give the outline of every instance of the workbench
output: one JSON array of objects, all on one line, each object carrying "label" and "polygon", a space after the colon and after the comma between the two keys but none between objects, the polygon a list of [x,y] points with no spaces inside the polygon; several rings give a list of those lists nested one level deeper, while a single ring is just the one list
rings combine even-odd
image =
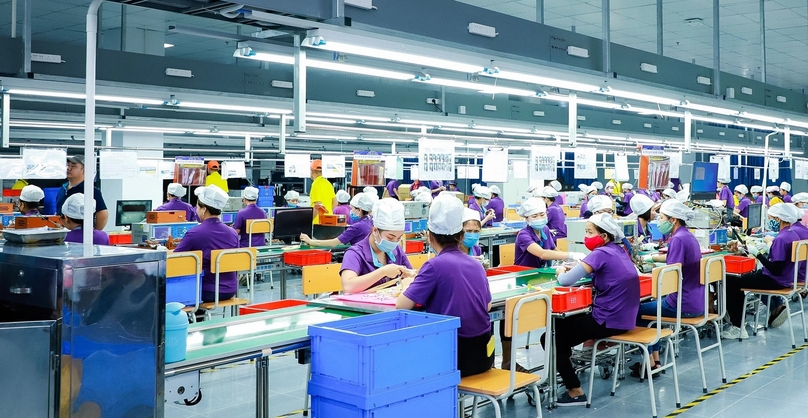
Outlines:
[{"label": "workbench", "polygon": [[269,246],[256,247],[257,252],[255,273],[262,274],[267,273],[280,272],[280,300],[287,299],[287,291],[286,287],[288,271],[292,269],[299,269],[299,266],[290,266],[285,264],[282,257],[285,253],[315,249],[319,250],[330,251],[335,257],[341,257],[350,246],[348,245],[342,245],[334,247],[314,247],[306,245],[302,245],[296,248],[287,249],[291,245],[281,244],[267,245]]}]

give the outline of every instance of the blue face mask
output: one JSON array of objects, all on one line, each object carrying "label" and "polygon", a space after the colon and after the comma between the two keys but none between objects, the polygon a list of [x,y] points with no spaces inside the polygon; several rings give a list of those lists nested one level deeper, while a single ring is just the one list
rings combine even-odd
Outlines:
[{"label": "blue face mask", "polygon": [[531,220],[530,219],[529,224],[533,229],[538,231],[543,229],[547,224],[548,222],[547,218],[540,218],[538,219]]},{"label": "blue face mask", "polygon": [[480,233],[478,231],[477,233],[465,232],[463,240],[463,244],[466,248],[470,249],[475,246],[478,242],[480,237]]},{"label": "blue face mask", "polygon": [[287,203],[287,206],[290,208],[297,208],[298,204]]},{"label": "blue face mask", "polygon": [[780,223],[778,220],[774,219],[769,219],[767,225],[767,229],[772,232],[779,232],[780,230]]},{"label": "blue face mask", "polygon": [[379,249],[384,252],[388,254],[394,253],[393,252],[398,245],[398,242],[388,241],[384,239],[379,236],[379,241],[376,241],[376,244]]},{"label": "blue face mask", "polygon": [[350,219],[352,222],[356,222],[356,221],[360,220],[360,216],[356,215],[355,213],[351,212],[350,215]]}]

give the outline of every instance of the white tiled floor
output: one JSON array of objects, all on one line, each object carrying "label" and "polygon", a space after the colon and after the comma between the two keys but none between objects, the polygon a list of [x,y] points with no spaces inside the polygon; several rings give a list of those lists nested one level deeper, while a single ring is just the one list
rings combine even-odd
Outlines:
[{"label": "white tiled floor", "polygon": [[[748,416],[787,417],[805,416],[808,409],[808,397],[804,396],[808,377],[808,349],[805,349],[713,396],[680,415],[684,417],[741,417]],[[191,407],[167,404],[165,417],[169,418],[200,417],[218,418],[225,416],[234,418],[255,416],[254,385],[254,364],[246,363],[206,371],[201,375],[203,398],[198,405]],[[576,407],[543,410],[544,416],[569,417],[651,417],[648,384],[629,377],[621,381],[614,397],[609,396],[611,381],[601,380],[596,373],[596,378],[592,408]],[[742,343],[735,340],[724,342],[727,376],[730,381],[790,351],[790,339],[785,327],[761,332]],[[305,387],[306,367],[298,364],[292,353],[270,358],[270,416],[274,417],[302,410]],[[678,362],[681,402],[685,405],[702,396],[700,376],[692,337],[682,341]],[[670,370],[654,381],[659,417],[666,416],[676,409],[672,374]],[[503,417],[529,417],[535,413],[527,403],[525,395],[517,394],[512,399],[501,402]],[[537,336],[532,336],[530,350],[519,349],[518,361],[526,367],[541,365],[543,353]],[[708,390],[712,390],[721,385],[717,351],[712,349],[705,357]],[[260,302],[277,299],[279,295],[277,287],[270,291],[268,283],[258,283],[255,301]],[[288,284],[289,298],[301,298],[300,278],[291,278]],[[479,415],[483,418],[494,417],[493,407],[482,407]],[[799,348],[802,344],[801,339],[802,330],[794,326]],[[581,378],[584,389],[588,389],[588,373],[583,373]],[[640,356],[633,356],[631,362],[638,361]]]}]

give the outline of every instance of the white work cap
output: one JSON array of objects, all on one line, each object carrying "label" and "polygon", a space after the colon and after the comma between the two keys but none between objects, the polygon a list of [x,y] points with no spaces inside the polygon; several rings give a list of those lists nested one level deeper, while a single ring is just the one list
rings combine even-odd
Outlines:
[{"label": "white work cap", "polygon": [[249,201],[254,201],[258,199],[259,190],[256,188],[251,186],[247,186],[242,192],[242,198]]},{"label": "white work cap", "polygon": [[473,195],[478,198],[490,199],[491,197],[491,189],[485,186],[479,186],[473,190]]},{"label": "white work cap", "polygon": [[795,203],[808,203],[808,193],[804,192],[800,192],[802,193],[796,193],[796,194],[792,196],[792,202]]},{"label": "white work cap", "polygon": [[692,220],[695,215],[694,211],[686,206],[678,200],[670,199],[672,200],[666,200],[662,205],[659,211],[667,216],[682,220],[688,222]]},{"label": "white work cap", "polygon": [[622,189],[628,190],[632,190],[633,189],[633,185],[629,183],[623,183],[622,185]]},{"label": "white work cap", "polygon": [[222,189],[215,185],[211,185],[203,188],[202,192],[198,194],[198,200],[206,206],[216,209],[221,210],[225,207],[228,201],[229,197]]},{"label": "white work cap", "polygon": [[427,188],[429,187],[422,186],[417,189],[418,194],[426,193],[431,195],[431,189]]},{"label": "white work cap", "polygon": [[445,235],[452,235],[456,234],[462,230],[463,217],[465,209],[462,202],[454,196],[448,195],[439,195],[433,201],[429,211],[428,226],[429,231],[436,234]]},{"label": "white work cap", "polygon": [[560,192],[562,188],[562,186],[560,182],[556,180],[552,180],[549,185],[557,191]]},{"label": "white work cap", "polygon": [[546,186],[539,192],[539,196],[538,197],[550,198],[554,198],[558,196],[558,193],[556,189],[550,186]]},{"label": "white work cap", "polygon": [[736,186],[734,189],[735,192],[739,192],[744,195],[748,194],[748,188],[744,185],[741,184],[741,185]]},{"label": "white work cap", "polygon": [[676,199],[681,202],[685,202],[689,201],[690,193],[686,190],[682,190],[676,193]]},{"label": "white work cap", "polygon": [[787,182],[782,182],[780,185],[780,189],[783,190],[787,191],[791,191],[791,185]]},{"label": "white work cap", "polygon": [[587,206],[588,210],[592,212],[593,214],[601,210],[609,209],[613,209],[613,203],[612,199],[607,196],[602,195],[598,195],[591,198],[590,199]]},{"label": "white work cap", "polygon": [[375,227],[381,230],[390,231],[404,231],[405,227],[404,207],[402,203],[397,200],[390,198],[385,198],[375,202],[373,209],[373,222]]},{"label": "white work cap", "polygon": [[586,194],[589,193],[590,186],[585,184],[579,184],[578,187],[578,189],[582,192]]},{"label": "white work cap", "polygon": [[775,192],[779,192],[780,190],[778,186],[770,186],[766,188],[766,192],[769,193]]},{"label": "white work cap", "polygon": [[473,209],[465,208],[464,209],[462,221],[464,223],[467,221],[472,220],[481,221],[481,217],[479,211]]},{"label": "white work cap", "polygon": [[44,199],[45,195],[43,190],[37,186],[33,185],[27,185],[21,190],[20,197],[20,201],[28,202],[37,203]]},{"label": "white work cap", "polygon": [[339,190],[336,194],[336,198],[339,203],[347,203],[351,200],[351,196],[350,195],[347,191],[343,190]]},{"label": "white work cap", "polygon": [[350,206],[357,208],[366,212],[372,212],[375,201],[374,199],[365,193],[358,193],[350,200]]},{"label": "white work cap", "polygon": [[750,192],[753,193],[762,193],[764,189],[762,188],[764,187],[757,185],[755,185],[750,188]]},{"label": "white work cap", "polygon": [[204,188],[204,186],[200,187],[197,187],[194,191],[195,196],[197,196],[198,197],[202,192]]},{"label": "white work cap", "polygon": [[481,186],[481,185],[477,183],[473,183],[471,186],[472,193],[476,188],[477,188]]},{"label": "white work cap", "polygon": [[[68,197],[65,201],[62,207],[62,214],[67,217],[73,219],[80,220],[84,218],[84,194],[80,193],[76,193]],[[92,212],[94,213],[96,204],[95,200],[93,200],[93,208]]]},{"label": "white work cap", "polygon": [[378,198],[378,192],[376,188],[371,186],[367,186],[363,188],[363,193],[365,193],[371,196],[372,197],[374,196]]},{"label": "white work cap", "polygon": [[542,200],[534,197],[526,199],[526,201],[522,203],[520,207],[517,211],[517,214],[522,217],[528,217],[538,213],[543,213],[547,211],[546,203]]},{"label": "white work cap", "polygon": [[595,181],[589,186],[596,188],[594,189],[599,190],[603,189],[603,185],[601,182],[597,181]]},{"label": "white work cap", "polygon": [[493,186],[490,186],[490,190],[492,194],[495,194],[500,195],[501,193],[501,191],[499,187],[495,185],[491,185]]},{"label": "white work cap", "polygon": [[174,196],[178,197],[182,197],[186,195],[187,189],[183,187],[180,183],[170,183],[168,186],[167,190],[168,194]]},{"label": "white work cap", "polygon": [[420,193],[415,197],[414,201],[419,202],[431,203],[433,200],[431,193]]},{"label": "white work cap", "polygon": [[729,184],[731,180],[727,177],[720,177],[717,179],[719,183],[725,184]]},{"label": "white work cap", "polygon": [[644,214],[650,210],[653,206],[653,201],[648,197],[644,195],[638,194],[631,199],[629,204],[632,211],[638,215]]},{"label": "white work cap", "polygon": [[299,199],[300,194],[299,193],[299,192],[292,190],[290,190],[285,194],[284,199],[288,201],[290,200]]},{"label": "white work cap", "polygon": [[793,223],[802,217],[802,210],[792,204],[784,203],[782,204],[775,205],[768,209],[767,214],[772,217],[777,218],[785,222],[789,223]]},{"label": "white work cap", "polygon": [[596,214],[590,217],[588,221],[596,225],[606,232],[614,236],[615,240],[617,241],[621,240],[625,237],[622,229],[610,214],[606,213]]},{"label": "white work cap", "polygon": [[664,190],[663,189],[662,195],[671,198],[676,198],[677,192],[671,188],[669,188]]}]

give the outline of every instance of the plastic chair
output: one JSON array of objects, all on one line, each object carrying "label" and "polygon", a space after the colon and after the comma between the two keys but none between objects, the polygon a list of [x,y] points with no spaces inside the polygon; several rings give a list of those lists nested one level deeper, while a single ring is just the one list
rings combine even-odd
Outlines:
[{"label": "plastic chair", "polygon": [[509,244],[503,244],[499,246],[499,262],[498,266],[507,266],[514,265],[515,255],[515,246],[514,242]]},{"label": "plastic chair", "polygon": [[342,292],[342,285],[340,273],[341,263],[331,263],[333,264],[311,265],[302,267],[302,293],[307,296],[325,293]]},{"label": "plastic chair", "polygon": [[510,221],[518,221],[522,219],[518,214],[516,209],[512,208],[507,208],[505,212],[505,220]]},{"label": "plastic chair", "polygon": [[[744,303],[744,307],[748,302],[749,295],[757,295],[756,308],[760,304],[760,295],[767,295],[770,297],[779,297],[783,299],[787,315],[787,325],[790,333],[792,349],[796,348],[795,337],[790,317],[799,315],[801,316],[804,338],[804,342],[808,342],[808,331],[806,327],[806,321],[803,302],[801,297],[796,298],[799,302],[800,306],[800,310],[792,313],[789,302],[791,298],[804,290],[807,285],[803,282],[799,282],[799,267],[801,262],[805,262],[806,266],[806,272],[808,272],[808,240],[802,240],[793,242],[791,261],[795,263],[793,282],[791,287],[776,290],[772,290],[745,288],[740,289],[746,293]],[[759,317],[759,313],[755,312],[755,324],[753,330],[753,335],[757,335]],[[744,309],[742,315],[741,324],[745,327],[746,315],[746,310]],[[764,330],[768,327],[764,325]]]},{"label": "plastic chair", "polygon": [[[510,370],[505,370],[493,368],[483,373],[462,378],[458,388],[459,394],[473,397],[473,404],[472,417],[477,417],[477,406],[478,398],[488,399],[494,407],[496,417],[501,418],[499,400],[508,398],[515,390],[526,387],[533,390],[533,395],[536,402],[537,417],[542,417],[540,396],[538,387],[548,379],[546,373],[543,377],[530,373],[516,372],[516,344],[511,346],[511,359]],[[552,316],[551,301],[548,292],[543,291],[510,298],[506,300],[505,311],[505,336],[515,336],[539,329],[544,327],[549,336],[552,332]],[[544,363],[546,368],[550,361],[550,349],[545,351]]]},{"label": "plastic chair", "polygon": [[[205,310],[206,319],[210,319],[212,310],[229,307],[231,308],[231,316],[238,316],[238,306],[245,305],[251,303],[254,289],[253,282],[253,277],[255,270],[257,252],[255,248],[249,247],[247,248],[241,248],[222,250],[215,250],[211,251],[211,272],[215,274],[215,298],[214,302],[208,302],[200,304],[199,308]],[[219,300],[220,273],[236,272],[240,271],[249,271],[248,281],[249,299],[238,298],[237,296],[224,301]]]},{"label": "plastic chair", "polygon": [[[271,234],[273,227],[273,221],[269,219],[254,219],[252,220],[247,220],[246,225],[250,247],[252,244],[252,234]],[[270,288],[274,290],[274,283],[273,274],[271,270],[269,271],[270,283]]]},{"label": "plastic chair", "polygon": [[166,269],[166,277],[178,277],[191,275],[195,275],[196,283],[194,307],[187,307],[182,310],[188,313],[192,313],[190,316],[192,322],[196,322],[196,317],[193,313],[199,309],[200,301],[201,274],[202,270],[202,251],[191,251],[187,252],[171,253],[167,254]]},{"label": "plastic chair", "polygon": [[[599,351],[600,342],[607,342],[615,343],[619,345],[616,359],[624,359],[625,345],[631,345],[636,346],[641,350],[649,387],[653,418],[657,418],[656,402],[652,375],[657,374],[669,368],[673,369],[675,396],[677,409],[681,407],[677,369],[673,345],[671,337],[680,333],[681,323],[681,287],[682,281],[681,264],[678,263],[656,268],[652,271],[652,296],[659,301],[657,305],[657,313],[654,319],[655,326],[639,327],[621,334],[597,340],[594,345],[590,364],[596,364],[597,355],[612,350],[611,346]],[[677,298],[676,315],[673,330],[662,328],[662,298],[669,294],[678,292]],[[659,342],[663,339],[667,341],[666,357],[670,357],[670,362],[657,369],[652,369],[648,347]],[[596,367],[590,367],[589,397],[586,406],[590,409],[593,396],[594,376]],[[617,369],[613,374],[611,396],[614,396],[617,385],[618,374]]]},{"label": "plastic chair", "polygon": [[426,262],[430,258],[428,254],[411,254],[406,256],[410,262],[413,268],[417,270],[421,268]]},{"label": "plastic chair", "polygon": [[[721,336],[721,321],[726,311],[726,266],[723,256],[702,258],[700,271],[701,283],[705,287],[704,298],[704,315],[698,317],[686,318],[681,318],[681,325],[693,331],[697,352],[703,388],[703,393],[708,393],[703,358],[702,354],[714,348],[718,348],[721,371],[722,383],[727,382]],[[707,325],[709,323],[714,326],[718,342],[705,347],[701,347],[700,337],[697,328]],[[710,284],[716,285],[717,303],[717,313],[710,313],[709,306],[710,293],[707,288]],[[676,318],[662,317],[663,324],[674,324]],[[643,315],[643,319],[655,320],[655,318]]]}]

